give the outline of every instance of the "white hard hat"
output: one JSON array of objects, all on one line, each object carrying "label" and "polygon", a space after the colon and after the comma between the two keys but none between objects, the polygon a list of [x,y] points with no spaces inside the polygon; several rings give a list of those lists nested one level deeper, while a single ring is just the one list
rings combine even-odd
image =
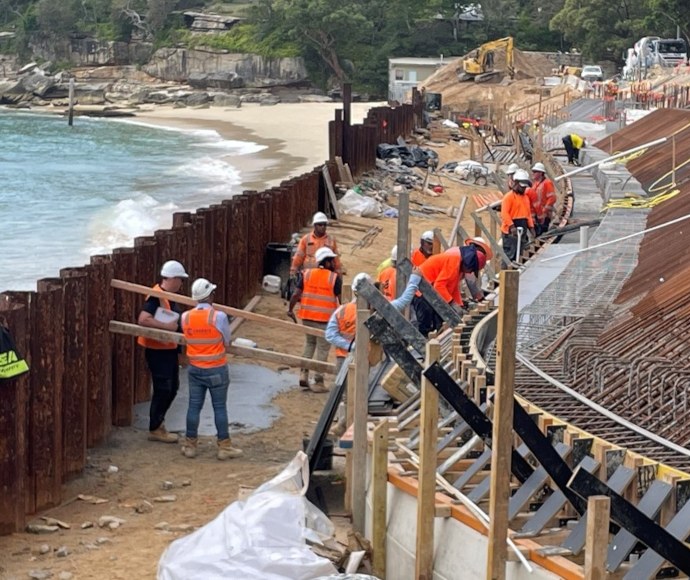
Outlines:
[{"label": "white hard hat", "polygon": [[434,240],[434,233],[432,230],[430,230],[423,232],[420,239],[424,241],[431,242],[435,241]]},{"label": "white hard hat", "polygon": [[531,184],[531,181],[529,175],[527,171],[522,169],[518,169],[514,174],[512,179],[516,182],[525,182]]},{"label": "white hard hat", "polygon": [[179,261],[171,260],[164,263],[161,269],[160,275],[165,278],[188,278],[188,275],[185,270],[183,266]]},{"label": "white hard hat", "polygon": [[530,170],[535,171],[539,172],[546,173],[546,169],[543,163],[539,162],[538,161]]},{"label": "white hard hat", "polygon": [[213,291],[217,288],[217,286],[204,278],[199,278],[194,281],[192,285],[192,299],[197,300],[202,300],[210,296]]},{"label": "white hard hat", "polygon": [[337,257],[337,253],[336,255],[330,247],[324,246],[315,251],[315,260],[318,265],[324,260],[329,258],[333,258]]},{"label": "white hard hat", "polygon": [[371,276],[365,272],[361,272],[356,275],[353,280],[351,285],[353,292],[357,292],[359,286],[365,281],[371,283],[373,283]]},{"label": "white hard hat", "polygon": [[517,163],[511,163],[506,170],[506,174],[509,175],[513,175],[517,171],[520,169]]},{"label": "white hard hat", "polygon": [[312,224],[312,225],[321,224],[328,224],[328,219],[325,213],[322,212],[318,212],[313,215]]},{"label": "white hard hat", "polygon": [[390,256],[392,261],[397,261],[398,250],[398,246],[396,245],[392,248],[391,252],[391,256]]}]

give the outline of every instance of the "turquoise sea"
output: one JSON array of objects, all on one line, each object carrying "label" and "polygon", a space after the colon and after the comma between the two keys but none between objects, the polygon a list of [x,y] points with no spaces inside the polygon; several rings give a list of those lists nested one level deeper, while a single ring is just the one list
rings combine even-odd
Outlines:
[{"label": "turquoise sea", "polygon": [[225,140],[214,130],[176,130],[117,120],[76,117],[72,128],[63,117],[0,110],[0,290],[35,290],[36,279],[58,275],[60,268],[88,263],[90,255],[109,251],[116,247],[130,245],[134,237],[150,234],[157,229],[170,227],[174,211],[188,211],[227,199],[241,190],[241,175],[232,165],[232,156],[254,154],[265,147],[251,142]]}]

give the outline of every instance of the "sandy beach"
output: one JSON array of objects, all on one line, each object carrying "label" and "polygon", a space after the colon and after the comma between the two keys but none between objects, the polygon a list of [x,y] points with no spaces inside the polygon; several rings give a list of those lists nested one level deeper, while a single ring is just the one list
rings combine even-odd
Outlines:
[{"label": "sandy beach", "polygon": [[[243,104],[241,108],[225,108],[215,107],[194,109],[163,106],[137,114],[136,119],[147,123],[182,128],[199,128],[216,130],[223,138],[230,140],[250,141],[267,147],[263,151],[245,156],[228,156],[227,161],[240,171],[243,189],[260,191],[278,184],[284,180],[304,174],[328,159],[329,152],[328,133],[328,122],[334,119],[336,109],[342,108],[342,103],[288,103],[271,106],[262,106],[253,103]],[[352,123],[361,123],[370,108],[383,105],[377,102],[352,103]]]}]

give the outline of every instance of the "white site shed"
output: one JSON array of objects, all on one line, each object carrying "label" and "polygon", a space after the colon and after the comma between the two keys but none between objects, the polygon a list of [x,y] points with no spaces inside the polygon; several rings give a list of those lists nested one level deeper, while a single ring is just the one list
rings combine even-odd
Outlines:
[{"label": "white site shed", "polygon": [[434,73],[438,68],[448,63],[449,59],[444,59],[442,56],[437,58],[410,57],[392,58],[389,59],[389,93],[388,98],[392,101],[404,102],[408,93],[415,87]]}]

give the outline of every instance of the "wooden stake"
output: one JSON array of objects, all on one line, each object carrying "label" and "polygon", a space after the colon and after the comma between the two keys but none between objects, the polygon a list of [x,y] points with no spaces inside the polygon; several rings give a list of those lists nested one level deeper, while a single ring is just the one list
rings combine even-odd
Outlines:
[{"label": "wooden stake", "polygon": [[465,207],[467,203],[468,197],[464,196],[461,201],[459,208],[448,242],[449,246],[453,246],[457,237],[460,224]]},{"label": "wooden stake", "polygon": [[[270,325],[281,328],[288,332],[299,332],[312,335],[319,337],[323,337],[325,333],[321,330],[297,324],[293,322],[278,319],[245,310],[214,303],[213,307],[218,310],[235,317],[245,318],[245,319]],[[112,287],[148,296],[152,296],[160,298],[165,298],[173,302],[194,307],[198,302],[189,297],[179,294],[162,291],[158,291],[148,287],[120,280],[114,279],[110,282]]]},{"label": "wooden stake", "polygon": [[605,580],[607,576],[606,563],[609,538],[610,498],[606,496],[590,496],[588,500],[587,515],[584,573],[585,580]]},{"label": "wooden stake", "polygon": [[373,574],[380,578],[385,578],[386,564],[387,503],[388,440],[389,432],[389,421],[385,419],[376,426],[373,432],[372,477],[372,533],[373,555]]},{"label": "wooden stake", "polygon": [[496,345],[496,394],[494,398],[489,516],[490,520],[487,571],[487,580],[501,580],[505,578],[507,553],[508,517],[508,506],[510,495],[510,482],[512,443],[516,338],[519,272],[503,270],[500,275],[500,298],[498,316],[498,331]]},{"label": "wooden stake", "polygon": [[[398,194],[398,219],[397,242],[398,262],[410,257],[409,222],[409,192],[403,191]],[[407,283],[406,277],[399,270],[396,277],[396,296],[402,296]]]},{"label": "wooden stake", "polygon": [[[354,418],[355,382],[355,364],[351,363],[348,370],[346,408],[346,424],[348,427],[353,424]],[[345,512],[352,516],[352,496],[353,474],[353,463],[352,450],[348,449],[346,453],[346,465],[345,470],[346,476],[344,506]]]},{"label": "wooden stake", "polygon": [[[417,520],[415,578],[419,580],[431,580],[433,575],[434,539],[434,512],[436,487],[438,412],[438,393],[433,385],[427,379],[423,377],[421,389],[420,449],[419,488],[417,502]],[[427,344],[425,367],[429,366],[440,359],[440,343],[432,338]]]},{"label": "wooden stake", "polygon": [[357,310],[355,348],[355,374],[353,446],[353,475],[352,496],[353,526],[356,532],[365,534],[366,484],[367,427],[368,411],[368,392],[369,362],[368,357],[369,331],[365,323],[370,314],[366,300],[360,295],[357,300]]}]

